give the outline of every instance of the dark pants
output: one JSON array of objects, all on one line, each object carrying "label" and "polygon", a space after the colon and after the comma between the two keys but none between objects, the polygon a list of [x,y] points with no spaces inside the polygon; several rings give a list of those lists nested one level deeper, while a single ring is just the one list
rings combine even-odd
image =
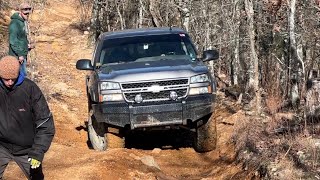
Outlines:
[{"label": "dark pants", "polygon": [[5,148],[0,145],[0,179],[4,178],[3,177],[3,174],[9,162],[13,160],[13,162],[14,160],[21,169],[27,178],[27,179],[36,180],[43,180],[44,178],[44,176],[42,170],[42,166],[39,167],[35,169],[31,169],[30,163],[28,161],[28,155],[13,155]]}]

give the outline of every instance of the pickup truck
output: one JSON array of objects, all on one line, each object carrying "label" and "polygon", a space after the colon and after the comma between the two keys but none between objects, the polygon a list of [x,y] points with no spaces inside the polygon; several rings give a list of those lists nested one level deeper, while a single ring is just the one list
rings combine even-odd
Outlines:
[{"label": "pickup truck", "polygon": [[94,149],[102,151],[111,148],[125,148],[125,139],[129,132],[139,131],[172,130],[184,128],[191,131],[194,135],[192,139],[194,149],[198,152],[206,152],[214,150],[216,146],[217,137],[215,121],[211,116],[214,110],[214,103],[216,95],[216,81],[205,62],[218,59],[219,55],[216,50],[205,50],[200,58],[196,49],[187,32],[179,28],[164,27],[162,28],[150,28],[132,29],[103,33],[97,38],[92,60],[86,59],[79,59],[76,64],[77,69],[90,71],[85,79],[88,103],[88,137]]}]

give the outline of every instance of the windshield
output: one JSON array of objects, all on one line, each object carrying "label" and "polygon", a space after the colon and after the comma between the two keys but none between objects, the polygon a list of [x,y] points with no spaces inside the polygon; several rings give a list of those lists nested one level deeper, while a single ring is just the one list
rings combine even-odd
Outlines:
[{"label": "windshield", "polygon": [[141,36],[131,37],[127,37],[115,39],[108,39],[104,41],[101,53],[99,59],[101,65],[105,64],[114,63],[122,63],[144,61],[153,61],[167,59],[165,60],[176,59],[188,59],[193,62],[196,58],[196,52],[189,38],[186,34],[166,34],[164,35]]}]

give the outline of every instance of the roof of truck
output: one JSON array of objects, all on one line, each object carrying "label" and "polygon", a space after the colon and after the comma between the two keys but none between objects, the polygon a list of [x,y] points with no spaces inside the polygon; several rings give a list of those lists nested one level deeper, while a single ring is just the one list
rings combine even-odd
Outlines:
[{"label": "roof of truck", "polygon": [[162,27],[160,28],[145,28],[129,29],[118,31],[106,32],[101,34],[99,38],[104,40],[107,39],[113,39],[127,37],[143,36],[150,35],[172,34],[182,34],[180,33],[186,34],[186,31],[182,30],[184,29],[173,27]]}]

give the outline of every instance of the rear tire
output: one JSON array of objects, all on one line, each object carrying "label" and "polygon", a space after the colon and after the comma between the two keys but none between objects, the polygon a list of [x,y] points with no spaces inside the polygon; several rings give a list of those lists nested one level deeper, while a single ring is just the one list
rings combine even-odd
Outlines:
[{"label": "rear tire", "polygon": [[90,110],[88,120],[88,135],[92,146],[95,150],[102,151],[106,150],[107,146],[106,147],[105,131],[105,127],[104,123],[98,123],[94,116],[92,110]]},{"label": "rear tire", "polygon": [[204,152],[208,152],[213,150],[216,148],[217,140],[217,136],[216,123],[215,119],[212,118],[214,117],[209,117],[209,120],[204,124],[196,129],[195,137],[194,142],[194,149],[198,152],[202,153]]}]

